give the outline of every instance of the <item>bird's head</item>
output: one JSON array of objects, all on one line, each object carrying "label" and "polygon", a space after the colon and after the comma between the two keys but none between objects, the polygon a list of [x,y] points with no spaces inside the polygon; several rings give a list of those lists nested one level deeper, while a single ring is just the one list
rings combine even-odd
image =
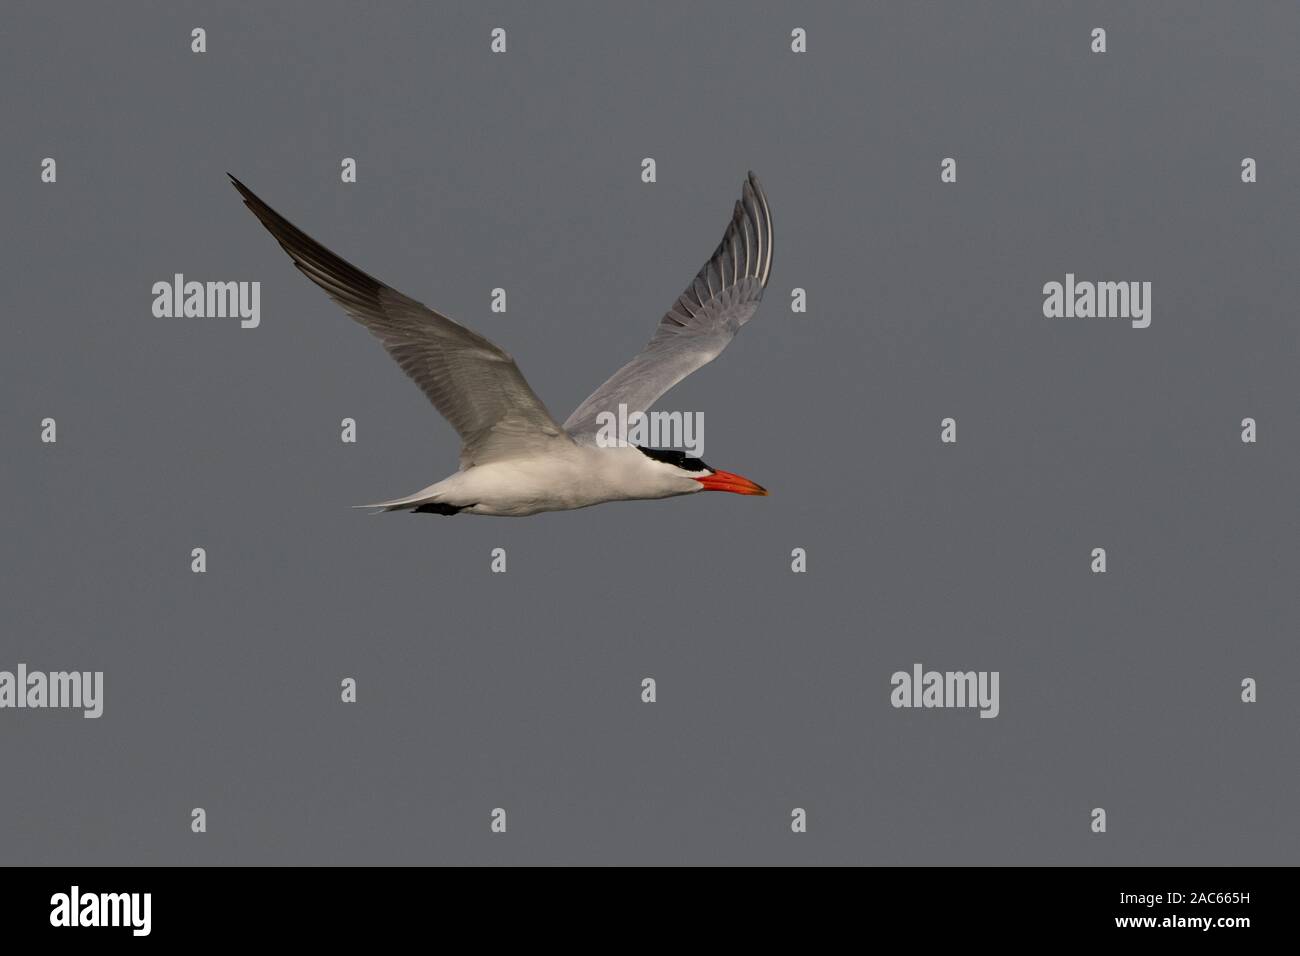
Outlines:
[{"label": "bird's head", "polygon": [[[656,463],[666,476],[682,480],[681,493],[691,493],[697,491],[722,491],[746,495],[767,496],[767,489],[740,475],[713,468],[698,458],[689,457],[683,451],[647,448],[636,446],[641,453]],[[694,482],[693,486],[685,482]]]}]

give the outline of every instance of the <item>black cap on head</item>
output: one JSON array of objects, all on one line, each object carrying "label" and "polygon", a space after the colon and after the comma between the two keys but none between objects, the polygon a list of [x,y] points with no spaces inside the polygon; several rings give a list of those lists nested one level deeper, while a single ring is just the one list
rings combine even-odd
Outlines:
[{"label": "black cap on head", "polygon": [[669,449],[654,449],[641,446],[634,446],[648,457],[677,467],[691,472],[715,471],[700,459],[687,456],[684,451]]}]

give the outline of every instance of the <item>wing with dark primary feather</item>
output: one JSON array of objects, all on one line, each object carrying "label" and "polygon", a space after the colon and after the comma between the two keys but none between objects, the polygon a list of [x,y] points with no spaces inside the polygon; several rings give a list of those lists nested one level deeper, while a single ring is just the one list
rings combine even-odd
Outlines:
[{"label": "wing with dark primary feather", "polygon": [[245,203],[289,255],[297,268],[329,295],[344,311],[378,338],[389,353],[462,437],[461,467],[535,454],[557,442],[570,442],[523,377],[514,360],[494,343],[371,277],[313,240],[266,204],[235,177],[230,177]]},{"label": "wing with dark primary feather", "polygon": [[580,444],[594,444],[600,427],[597,418],[602,411],[618,415],[620,404],[626,405],[628,414],[647,411],[669,388],[718,356],[757,309],[769,277],[772,261],[773,232],[771,216],[763,189],[751,171],[720,245],[660,322],[647,346],[588,397],[565,422],[564,429]]}]

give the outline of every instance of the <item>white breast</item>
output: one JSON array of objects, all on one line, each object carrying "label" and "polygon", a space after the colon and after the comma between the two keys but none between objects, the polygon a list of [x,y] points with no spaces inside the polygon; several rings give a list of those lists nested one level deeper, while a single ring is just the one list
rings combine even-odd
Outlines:
[{"label": "white breast", "polygon": [[525,516],[545,511],[577,509],[608,501],[662,498],[699,491],[698,482],[682,477],[631,447],[602,448],[589,446],[565,446],[561,454],[501,461],[465,470],[428,489],[431,498],[483,515]]}]

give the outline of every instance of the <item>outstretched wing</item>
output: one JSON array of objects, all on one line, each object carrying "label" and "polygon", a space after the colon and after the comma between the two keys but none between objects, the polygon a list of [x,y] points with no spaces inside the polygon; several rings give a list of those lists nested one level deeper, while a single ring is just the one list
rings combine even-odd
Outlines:
[{"label": "outstretched wing", "polygon": [[570,442],[523,377],[513,359],[492,342],[371,277],[316,242],[268,206],[235,177],[230,177],[246,204],[290,256],[294,265],[380,340],[386,349],[462,438],[461,467],[530,455],[553,442]]},{"label": "outstretched wing", "polygon": [[563,426],[578,443],[593,444],[599,428],[597,417],[602,411],[618,415],[620,404],[626,406],[628,414],[647,411],[660,396],[695,370],[716,358],[755,312],[762,297],[771,270],[773,238],[772,221],[765,195],[756,177],[751,171],[721,243],[682,295],[660,321],[651,340],[639,354],[621,368],[579,406]]}]

